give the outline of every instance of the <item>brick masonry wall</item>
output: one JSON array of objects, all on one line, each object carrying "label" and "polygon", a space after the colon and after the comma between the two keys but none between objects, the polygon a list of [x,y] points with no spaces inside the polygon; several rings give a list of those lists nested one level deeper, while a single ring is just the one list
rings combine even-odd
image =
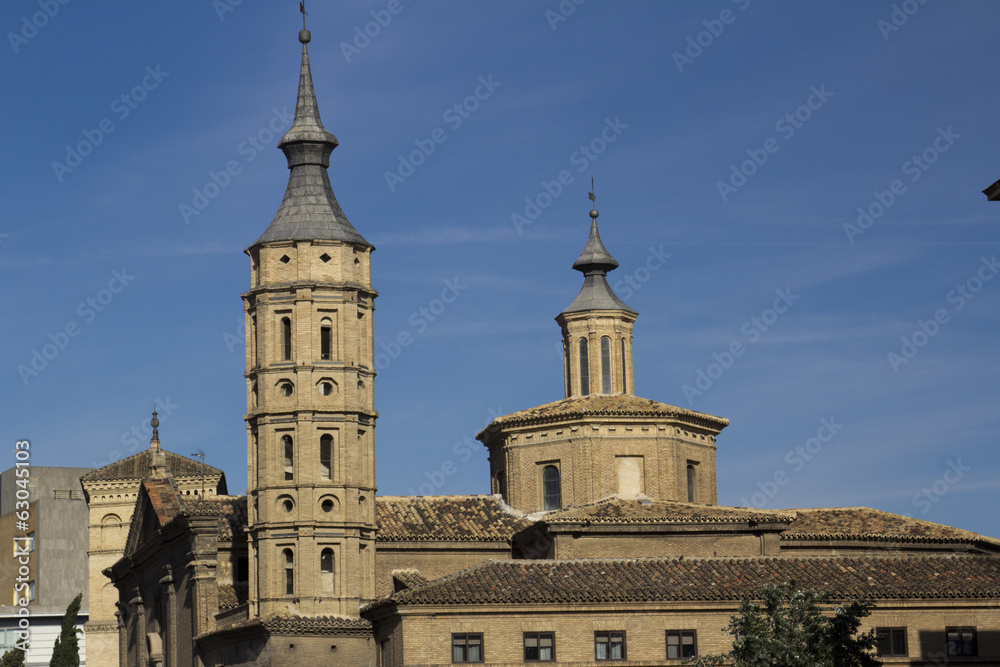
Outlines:
[{"label": "brick masonry wall", "polygon": [[[446,607],[408,607],[407,614],[384,620],[400,624],[405,654],[393,665],[451,665],[451,633],[482,633],[484,640],[484,665],[523,665],[523,632],[555,632],[556,657],[559,664],[594,664],[594,633],[598,631],[626,631],[627,660],[613,663],[624,665],[661,665],[682,663],[666,660],[666,630],[696,630],[699,655],[718,654],[730,650],[732,639],[722,631],[738,606],[733,603],[694,602],[657,605],[637,604],[631,607],[600,609],[582,606],[535,606],[509,607],[501,611],[462,606]],[[887,604],[878,609],[867,619],[863,629],[878,627],[906,627],[909,651],[907,658],[887,660],[887,664],[921,664],[943,659],[945,627],[972,626],[978,629],[979,657],[967,664],[997,664],[1000,659],[1000,605],[995,601],[918,601]],[[963,664],[952,658],[948,665]],[[392,636],[399,636],[398,627]]]}]

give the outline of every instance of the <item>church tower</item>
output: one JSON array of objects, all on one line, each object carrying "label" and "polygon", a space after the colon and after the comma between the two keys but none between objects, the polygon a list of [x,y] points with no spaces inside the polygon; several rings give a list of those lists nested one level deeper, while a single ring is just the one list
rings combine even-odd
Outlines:
[{"label": "church tower", "polygon": [[590,214],[592,220],[589,237],[583,251],[572,267],[585,275],[584,284],[575,300],[555,318],[562,329],[564,353],[565,398],[586,396],[594,394],[634,394],[631,346],[632,342],[632,328],[638,313],[621,301],[607,282],[607,273],[620,265],[602,244],[597,224],[598,212],[595,207]]},{"label": "church tower", "polygon": [[609,286],[606,274],[620,266],[600,239],[597,209],[590,211],[591,222],[588,241],[572,268],[584,273],[584,283],[575,300],[555,318],[563,333],[565,399],[497,418],[476,436],[489,450],[492,493],[500,494],[511,507],[528,512],[552,511],[590,503],[613,496],[705,504],[716,503],[715,438],[728,423],[725,419],[635,396],[633,381],[632,332],[638,313],[623,302]]},{"label": "church tower", "polygon": [[336,200],[328,175],[329,158],[339,141],[323,126],[316,101],[308,54],[309,30],[298,35],[303,47],[294,124],[279,143],[291,171],[284,199],[268,228],[246,251],[251,260],[251,289],[245,293],[248,457],[248,505],[250,568],[250,617],[284,613],[358,618],[359,604],[374,598],[375,502],[373,382],[374,378],[372,317],[376,292],[371,285],[370,258],[374,248],[350,223]]}]

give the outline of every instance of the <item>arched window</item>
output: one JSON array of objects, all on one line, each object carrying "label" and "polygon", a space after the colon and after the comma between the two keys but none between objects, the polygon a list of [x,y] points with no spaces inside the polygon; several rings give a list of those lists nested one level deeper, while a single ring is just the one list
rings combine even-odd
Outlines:
[{"label": "arched window", "polygon": [[284,463],[284,479],[287,481],[293,479],[294,467],[294,459],[293,442],[290,435],[283,435],[281,439],[283,445]]},{"label": "arched window", "polygon": [[602,337],[601,342],[601,361],[602,383],[602,393],[607,394],[611,393],[611,362],[610,337]]},{"label": "arched window", "polygon": [[283,359],[287,361],[292,359],[292,346],[291,323],[290,318],[286,317],[281,319],[282,331]]},{"label": "arched window", "polygon": [[321,582],[323,592],[331,594],[334,590],[334,557],[333,550],[329,548],[322,549],[320,560]]},{"label": "arched window", "polygon": [[285,582],[285,595],[289,596],[294,595],[294,556],[291,549],[286,548],[282,551],[284,558]]},{"label": "arched window", "polygon": [[580,365],[580,393],[584,396],[589,395],[589,370],[588,347],[588,342],[586,338],[581,338],[579,341]]},{"label": "arched window", "polygon": [[321,477],[328,480],[332,478],[332,444],[333,440],[332,436],[328,434],[323,434],[320,439],[320,467]]},{"label": "arched window", "polygon": [[320,334],[320,344],[321,360],[332,360],[332,323],[330,319],[325,318],[321,321]]},{"label": "arched window", "polygon": [[688,502],[695,503],[697,496],[697,473],[695,464],[691,463],[687,463],[687,476],[688,498]]},{"label": "arched window", "polygon": [[556,510],[561,508],[561,497],[560,474],[559,469],[553,465],[547,465],[543,470],[542,476],[543,488],[543,505],[545,510]]},{"label": "arched window", "polygon": [[623,337],[621,340],[621,363],[622,393],[627,393],[627,371],[626,342]]}]

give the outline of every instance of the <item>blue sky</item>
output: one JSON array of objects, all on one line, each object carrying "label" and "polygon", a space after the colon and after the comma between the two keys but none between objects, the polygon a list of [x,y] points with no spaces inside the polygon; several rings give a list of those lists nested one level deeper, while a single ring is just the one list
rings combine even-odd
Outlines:
[{"label": "blue sky", "polygon": [[[575,298],[582,276],[569,268],[587,240],[590,176],[595,177],[602,238],[622,265],[609,279],[639,315],[634,342],[637,394],[731,419],[717,443],[719,503],[771,507],[870,506],[999,536],[1000,435],[1000,282],[993,259],[1000,251],[1000,208],[980,192],[1000,176],[997,2],[599,2],[385,2],[310,4],[311,56],[323,122],[341,140],[329,170],[339,201],[357,229],[375,244],[376,350],[384,353],[376,386],[377,478],[381,493],[486,493],[489,488],[485,449],[467,441],[493,417],[563,398],[557,313]],[[0,8],[5,158],[1,163],[0,272],[3,281],[0,364],[0,440],[12,466],[14,441],[30,438],[35,465],[97,466],[146,446],[149,411],[159,401],[163,447],[185,455],[201,448],[240,494],[246,486],[241,292],[249,285],[249,259],[241,252],[265,229],[280,204],[288,173],[276,143],[294,106],[299,54],[297,3],[126,3],[100,12],[78,0],[15,0]],[[459,296],[442,310],[435,302],[450,283]],[[391,355],[401,332],[414,342]]]}]

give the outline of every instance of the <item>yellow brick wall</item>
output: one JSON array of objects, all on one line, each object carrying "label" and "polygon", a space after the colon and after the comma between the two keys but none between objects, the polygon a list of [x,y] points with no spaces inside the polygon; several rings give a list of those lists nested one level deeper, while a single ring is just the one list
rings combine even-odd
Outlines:
[{"label": "yellow brick wall", "polygon": [[[666,660],[666,630],[696,630],[699,655],[720,654],[731,649],[732,638],[722,632],[737,607],[735,603],[694,602],[688,603],[609,605],[605,608],[567,605],[506,607],[502,613],[469,607],[413,606],[407,608],[406,614],[385,619],[395,638],[401,634],[404,645],[402,658],[397,658],[396,665],[451,665],[451,633],[482,633],[486,665],[523,665],[523,632],[551,632],[555,633],[556,657],[559,664],[594,664],[594,633],[598,631],[626,631],[627,660],[611,664],[640,665],[681,664]],[[915,659],[944,665],[944,628],[952,626],[973,626],[978,628],[979,658],[968,664],[1000,664],[1000,605],[995,601],[928,601],[885,605],[877,609],[864,625],[863,630],[882,626],[907,628],[909,656],[903,660],[887,659],[886,664],[906,664]],[[959,664],[953,659],[947,664]]]}]

